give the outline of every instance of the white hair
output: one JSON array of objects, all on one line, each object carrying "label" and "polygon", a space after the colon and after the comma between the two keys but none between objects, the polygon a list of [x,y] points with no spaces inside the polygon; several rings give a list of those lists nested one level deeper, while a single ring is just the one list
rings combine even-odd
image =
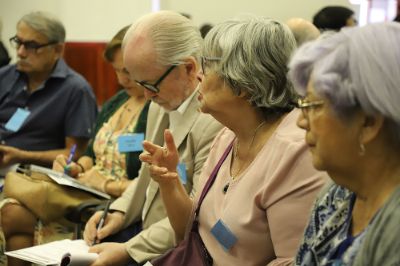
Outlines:
[{"label": "white hair", "polygon": [[198,61],[200,57],[201,48],[203,39],[197,26],[189,19],[178,13],[170,11],[161,11],[148,14],[140,18],[135,22],[134,22],[124,38],[123,47],[126,45],[126,41],[138,30],[146,30],[146,31],[154,46],[156,51],[158,63],[164,65],[176,65],[183,64],[188,57],[193,56]]}]

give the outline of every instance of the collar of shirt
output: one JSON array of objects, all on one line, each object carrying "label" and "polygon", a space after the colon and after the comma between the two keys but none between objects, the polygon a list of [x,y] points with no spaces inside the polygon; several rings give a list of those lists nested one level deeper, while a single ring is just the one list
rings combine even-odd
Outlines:
[{"label": "collar of shirt", "polygon": [[[66,62],[62,59],[61,58],[57,60],[54,66],[54,68],[50,75],[48,79],[53,78],[66,78],[69,73],[69,70]],[[20,70],[15,69],[16,74],[21,76],[21,75],[25,76],[25,73],[18,71]]]},{"label": "collar of shirt", "polygon": [[168,112],[169,116],[169,128],[173,133],[176,128],[177,128],[183,118],[183,116],[187,109],[190,103],[193,98],[197,93],[197,90],[195,90],[176,110],[170,111]]},{"label": "collar of shirt", "polygon": [[62,78],[66,78],[69,73],[69,71],[68,67],[66,63],[63,59],[61,59],[61,58],[57,60],[55,67],[53,71],[50,76],[50,78],[57,77]]},{"label": "collar of shirt", "polygon": [[[59,58],[56,62],[53,70],[49,77],[47,78],[45,82],[44,82],[34,91],[38,91],[44,88],[45,84],[47,81],[48,80],[52,78],[61,78],[65,79],[69,73],[69,71],[68,67],[66,63],[63,59]],[[22,77],[26,77],[25,73],[16,70],[17,76],[18,74],[18,79]],[[26,83],[23,88],[23,90],[27,91]]]}]

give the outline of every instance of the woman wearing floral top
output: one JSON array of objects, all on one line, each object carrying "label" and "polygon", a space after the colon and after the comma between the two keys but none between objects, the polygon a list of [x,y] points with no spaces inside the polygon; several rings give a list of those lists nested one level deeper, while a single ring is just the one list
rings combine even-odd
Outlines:
[{"label": "woman wearing floral top", "polygon": [[311,152],[314,166],[319,170],[327,171],[334,183],[327,188],[316,203],[297,255],[295,265],[400,265],[400,225],[400,104],[400,24],[396,23],[370,24],[361,28],[347,28],[336,34],[325,36],[300,48],[290,63],[290,75],[298,91],[305,96],[298,104],[303,111],[298,120],[298,125],[306,131],[306,140]]}]

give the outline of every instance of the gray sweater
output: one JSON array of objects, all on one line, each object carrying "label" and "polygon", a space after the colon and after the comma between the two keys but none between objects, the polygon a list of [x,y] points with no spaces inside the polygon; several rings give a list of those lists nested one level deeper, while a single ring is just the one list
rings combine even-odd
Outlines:
[{"label": "gray sweater", "polygon": [[364,241],[354,261],[354,266],[400,266],[400,185],[394,192],[382,208],[381,210],[375,218],[365,237]]}]

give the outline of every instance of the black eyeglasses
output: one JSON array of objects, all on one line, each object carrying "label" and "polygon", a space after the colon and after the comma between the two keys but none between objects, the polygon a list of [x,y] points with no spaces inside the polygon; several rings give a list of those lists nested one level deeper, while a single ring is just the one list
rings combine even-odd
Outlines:
[{"label": "black eyeglasses", "polygon": [[23,45],[26,51],[29,52],[37,52],[38,49],[44,47],[56,44],[59,42],[55,41],[54,41],[43,44],[40,44],[34,41],[24,41],[20,40],[17,36],[15,36],[9,39],[11,46],[15,48],[16,49],[18,49]]},{"label": "black eyeglasses", "polygon": [[208,66],[208,62],[211,61],[219,61],[222,59],[219,57],[208,57],[202,56],[201,59],[201,66],[203,75],[205,75],[205,70]]},{"label": "black eyeglasses", "polygon": [[158,86],[168,75],[177,65],[172,65],[171,67],[167,69],[167,70],[154,84],[150,84],[144,81],[139,81],[135,80],[135,81],[137,84],[142,86],[150,91],[155,93],[159,93],[160,89],[159,90]]}]

